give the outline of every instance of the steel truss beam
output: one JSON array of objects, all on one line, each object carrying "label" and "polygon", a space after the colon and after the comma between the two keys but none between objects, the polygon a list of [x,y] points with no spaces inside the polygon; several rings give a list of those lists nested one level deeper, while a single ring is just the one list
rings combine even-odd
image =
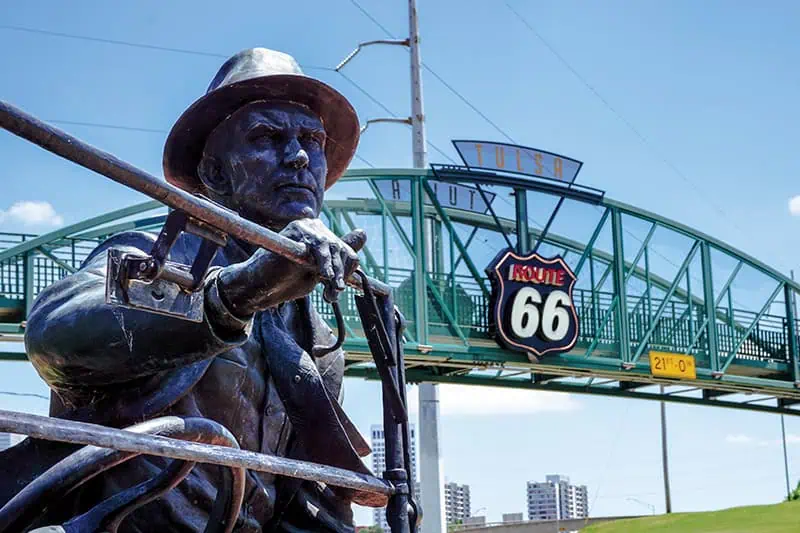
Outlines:
[{"label": "steel truss beam", "polygon": [[[332,200],[325,204],[334,231],[341,234],[353,228],[353,214],[380,215],[383,241],[388,242],[387,228],[391,224],[416,268],[408,273],[414,278],[414,326],[408,333],[409,379],[565,391],[660,400],[663,396],[646,390],[661,382],[651,376],[648,362],[640,360],[671,302],[687,304],[674,328],[697,310],[697,321],[689,324],[689,337],[672,341],[673,349],[694,352],[709,349],[708,367],[698,368],[698,380],[681,382],[682,389],[664,394],[691,403],[797,414],[790,406],[800,402],[797,318],[793,303],[800,285],[747,255],[701,233],[664,218],[608,199],[591,200],[605,208],[586,244],[558,235],[547,234],[543,240],[563,255],[577,254],[576,272],[581,275],[589,262],[590,292],[584,313],[590,309],[596,332],[582,337],[573,352],[530,365],[524,355],[507,352],[487,340],[480,324],[460,324],[455,272],[463,261],[481,292],[470,297],[485,298],[489,295],[484,276],[468,251],[480,229],[519,233],[518,221],[444,207],[431,191],[427,176],[413,170],[351,171],[341,182],[358,181],[368,184],[375,198]],[[57,267],[69,271],[76,259],[65,260],[72,242],[86,241],[85,245],[120,231],[156,227],[163,222],[164,216],[144,216],[147,211],[164,207],[153,201],[76,224],[0,251],[0,260],[14,261],[25,279],[13,297],[27,296],[28,306],[40,283],[33,259],[50,262],[48,268]],[[777,281],[775,292],[746,325],[734,319],[731,285],[745,265]],[[667,280],[650,271],[650,243],[658,227],[690,238],[695,242],[674,279]],[[450,299],[427,270],[425,233],[421,221],[435,219],[438,232],[450,231]],[[782,289],[786,308],[783,348],[774,337],[752,336]],[[649,223],[648,232],[631,261],[624,260],[623,214]],[[366,351],[366,342],[348,326],[348,375],[368,375],[370,366],[359,359]],[[737,260],[736,266],[719,292],[714,289],[711,249],[721,252]],[[375,184],[382,179],[407,180],[412,191],[409,201],[386,201]],[[368,248],[363,252],[368,266],[388,279],[392,261],[385,248],[380,259]],[[750,341],[774,357],[758,361],[737,358],[738,350]],[[427,316],[429,298],[438,307],[449,328],[432,331]],[[628,310],[627,284],[633,276],[644,281],[646,289]],[[698,250],[701,255],[702,279],[689,279],[684,289],[680,284]],[[613,254],[596,249],[596,243],[611,217]],[[714,348],[718,335],[735,348],[723,362]],[[19,340],[20,324],[0,324],[0,335]],[[521,180],[491,182],[522,191],[537,190]],[[530,245],[542,237],[543,231],[530,227],[522,244]],[[613,274],[614,293],[602,296],[598,291]],[[471,226],[470,236],[463,241],[454,224]],[[413,236],[407,233],[397,217],[410,217]],[[602,334],[613,317],[615,321],[613,340]],[[665,294],[661,302],[652,302],[653,287]],[[732,401],[740,393],[757,395],[742,401]],[[5,353],[6,359],[24,359],[24,355]],[[717,323],[724,319],[731,327],[717,330]],[[719,309],[724,297],[728,297],[728,310]],[[570,197],[575,201],[590,201],[579,194]],[[477,369],[490,369],[490,374],[477,376]],[[704,391],[702,396],[685,396],[695,390]],[[470,181],[459,174],[450,181]],[[644,321],[634,330],[634,319]],[[517,205],[517,220],[523,210]],[[705,332],[706,340],[696,349]],[[773,359],[785,355],[785,362]]]}]

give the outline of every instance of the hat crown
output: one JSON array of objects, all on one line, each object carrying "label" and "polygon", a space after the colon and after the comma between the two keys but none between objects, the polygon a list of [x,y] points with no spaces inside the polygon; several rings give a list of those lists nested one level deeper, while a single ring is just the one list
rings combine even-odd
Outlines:
[{"label": "hat crown", "polygon": [[242,51],[228,59],[221,67],[207,89],[207,94],[220,88],[237,82],[266,76],[285,75],[305,76],[296,60],[291,56],[285,53],[265,48],[251,48]]},{"label": "hat crown", "polygon": [[332,87],[312,76],[305,75],[296,60],[288,54],[265,48],[251,48],[242,51],[228,59],[220,68],[209,85],[205,94],[187,108],[172,127],[165,143],[163,159],[164,174],[167,181],[191,192],[201,192],[205,189],[197,174],[197,168],[202,156],[207,136],[222,122],[243,106],[256,101],[289,101],[306,107],[321,118],[330,142],[326,143],[325,153],[328,164],[327,189],[341,177],[355,153],[360,133],[357,114],[348,100]]}]

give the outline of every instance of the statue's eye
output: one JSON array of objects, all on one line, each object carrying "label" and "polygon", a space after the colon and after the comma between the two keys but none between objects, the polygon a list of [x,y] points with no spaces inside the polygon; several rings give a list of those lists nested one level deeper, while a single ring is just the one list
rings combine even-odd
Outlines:
[{"label": "statue's eye", "polygon": [[309,144],[313,144],[322,146],[325,141],[325,137],[323,133],[315,132],[306,132],[300,135],[300,139],[301,143],[308,145]]},{"label": "statue's eye", "polygon": [[276,141],[280,139],[281,132],[277,129],[266,126],[259,126],[251,129],[248,133],[248,140],[255,142]]}]

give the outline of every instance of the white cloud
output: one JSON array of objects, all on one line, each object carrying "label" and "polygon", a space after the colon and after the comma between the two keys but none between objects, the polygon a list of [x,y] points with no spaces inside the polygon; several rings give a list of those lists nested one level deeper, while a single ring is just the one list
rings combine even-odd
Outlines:
[{"label": "white cloud", "polygon": [[797,195],[789,199],[789,210],[792,215],[796,216],[800,216],[800,195]]},{"label": "white cloud", "polygon": [[[782,446],[781,439],[768,440],[760,439],[744,434],[730,434],[726,436],[725,441],[730,444],[763,447],[777,447]],[[787,434],[786,439],[787,445],[800,445],[800,435],[794,434]]]},{"label": "white cloud", "polygon": [[800,444],[800,435],[791,434],[787,434],[786,436],[786,440],[787,444]]},{"label": "white cloud", "polygon": [[56,212],[54,208],[49,202],[39,201],[20,201],[13,204],[8,210],[4,211],[0,210],[0,223],[7,221],[12,221],[21,223],[25,226],[59,226],[63,224],[63,217]]},{"label": "white cloud", "polygon": [[736,444],[749,444],[753,443],[755,439],[747,435],[743,434],[736,434],[732,435],[727,435],[725,439],[727,443]]},{"label": "white cloud", "polygon": [[[581,409],[581,404],[571,395],[564,393],[480,386],[452,385],[439,385],[440,415],[479,415],[522,414],[538,412],[566,412]],[[408,391],[409,411],[416,413],[419,411],[417,392]]]}]

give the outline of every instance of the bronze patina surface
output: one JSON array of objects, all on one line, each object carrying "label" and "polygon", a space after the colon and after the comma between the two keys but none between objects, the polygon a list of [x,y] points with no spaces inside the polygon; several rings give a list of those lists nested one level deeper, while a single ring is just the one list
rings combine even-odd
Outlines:
[{"label": "bronze patina surface", "polygon": [[[163,155],[166,180],[190,192],[200,194],[254,222],[308,247],[315,260],[312,266],[299,265],[274,253],[231,237],[217,252],[202,282],[202,319],[195,322],[106,303],[107,257],[113,251],[147,256],[157,236],[133,231],[114,236],[95,249],[79,271],[46,288],[37,299],[28,319],[25,341],[30,361],[52,389],[51,416],[120,427],[162,416],[210,418],[228,429],[243,449],[369,473],[361,458],[370,450],[341,407],[344,354],[338,349],[315,359],[312,347],[335,343],[329,326],[315,313],[308,294],[321,282],[329,299],[334,299],[358,265],[357,253],[367,239],[360,229],[338,239],[318,218],[326,189],[337,180],[353,156],[358,140],[358,119],[346,99],[326,84],[302,74],[291,56],[264,49],[249,49],[229,58],[214,78],[206,94],[186,110],[170,133]],[[353,531],[351,503],[386,505],[385,496],[329,487],[320,483],[248,471],[244,499],[235,531]],[[220,467],[199,464],[177,488],[137,511],[121,525],[120,531],[203,531],[220,482]],[[169,463],[161,457],[138,457],[93,480],[51,511],[74,514],[123,489],[153,477]],[[9,494],[67,453],[63,447],[31,439],[0,456],[2,494]],[[170,249],[169,261],[190,265],[201,246],[201,238],[184,232]]]}]

